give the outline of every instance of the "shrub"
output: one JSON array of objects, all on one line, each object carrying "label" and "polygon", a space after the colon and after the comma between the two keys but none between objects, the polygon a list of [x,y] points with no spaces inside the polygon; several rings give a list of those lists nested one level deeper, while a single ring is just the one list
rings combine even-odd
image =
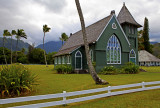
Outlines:
[{"label": "shrub", "polygon": [[35,78],[36,78],[34,74],[30,74],[32,73],[25,67],[21,64],[13,64],[10,66],[2,66],[2,68],[0,70],[0,92],[2,97],[7,97],[5,96],[9,97],[18,96],[25,94],[30,93],[32,89],[32,85],[35,84],[36,80]]},{"label": "shrub", "polygon": [[117,74],[117,69],[113,66],[107,66],[103,68],[99,74],[108,75],[113,75]]},{"label": "shrub", "polygon": [[55,66],[55,71],[56,69],[57,73],[62,74],[69,74],[73,73],[73,70],[71,65],[59,65]]},{"label": "shrub", "polygon": [[122,68],[122,69],[121,73],[128,74],[135,74],[139,73],[139,66],[134,64],[135,63],[129,62]]}]

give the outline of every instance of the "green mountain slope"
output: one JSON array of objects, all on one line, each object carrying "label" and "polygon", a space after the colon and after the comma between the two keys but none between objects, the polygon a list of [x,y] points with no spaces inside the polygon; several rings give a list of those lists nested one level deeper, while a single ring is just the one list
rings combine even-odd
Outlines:
[{"label": "green mountain slope", "polygon": [[153,49],[153,53],[155,56],[160,58],[160,43],[157,43],[152,46],[154,46]]},{"label": "green mountain slope", "polygon": [[[21,50],[23,48],[26,50],[24,51],[28,51],[29,44],[21,40],[18,42],[18,50]],[[11,49],[11,39],[10,38],[6,38],[5,43],[5,47],[9,49]],[[12,47],[13,51],[16,51],[16,43],[17,41],[13,39],[12,43]],[[0,37],[0,47],[3,47],[3,38]]]}]

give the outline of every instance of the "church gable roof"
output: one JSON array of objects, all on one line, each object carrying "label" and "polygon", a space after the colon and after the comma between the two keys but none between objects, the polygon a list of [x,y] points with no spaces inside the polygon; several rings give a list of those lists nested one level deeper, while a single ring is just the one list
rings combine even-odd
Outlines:
[{"label": "church gable roof", "polygon": [[[112,15],[109,15],[109,16],[102,19],[91,25],[87,27],[86,26],[86,31],[87,39],[88,43],[92,43],[96,41],[103,30],[112,17]],[[84,45],[82,30],[81,30],[77,32],[73,34],[72,34],[62,47],[55,56],[66,54],[68,54],[74,50],[75,49],[81,46],[82,45]]]},{"label": "church gable roof", "polygon": [[125,23],[129,23],[137,26],[138,27],[143,27],[141,25],[137,23],[129,11],[125,5],[125,3],[124,3],[122,8],[120,12],[119,13],[117,18],[120,23],[120,24]]}]

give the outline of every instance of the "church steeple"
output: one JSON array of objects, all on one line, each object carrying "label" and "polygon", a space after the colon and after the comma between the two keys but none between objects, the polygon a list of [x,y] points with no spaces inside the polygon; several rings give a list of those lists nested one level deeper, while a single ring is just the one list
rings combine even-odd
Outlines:
[{"label": "church steeple", "polygon": [[125,1],[123,4],[123,6],[121,10],[118,15],[117,19],[119,20],[120,24],[127,23],[132,24],[136,26],[138,27],[136,28],[143,27],[141,25],[137,23],[129,11],[125,5]]}]

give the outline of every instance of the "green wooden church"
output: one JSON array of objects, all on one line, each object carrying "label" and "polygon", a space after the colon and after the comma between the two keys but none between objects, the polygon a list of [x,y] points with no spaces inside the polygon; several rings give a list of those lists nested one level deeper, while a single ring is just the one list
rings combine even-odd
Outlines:
[{"label": "green wooden church", "polygon": [[[138,64],[138,43],[137,28],[142,27],[141,25],[137,23],[127,8],[124,2],[123,6],[118,15],[116,18],[115,11],[111,11],[110,15],[94,23],[87,27],[86,28],[87,40],[89,44],[90,53],[92,62],[96,62],[96,71],[99,72],[103,67],[107,66],[111,66],[119,67],[130,61],[136,64]],[[72,66],[74,70],[86,70],[88,69],[83,40],[82,32],[81,30],[71,35],[64,45],[61,48],[55,56],[55,65],[66,64],[68,64]]]}]

